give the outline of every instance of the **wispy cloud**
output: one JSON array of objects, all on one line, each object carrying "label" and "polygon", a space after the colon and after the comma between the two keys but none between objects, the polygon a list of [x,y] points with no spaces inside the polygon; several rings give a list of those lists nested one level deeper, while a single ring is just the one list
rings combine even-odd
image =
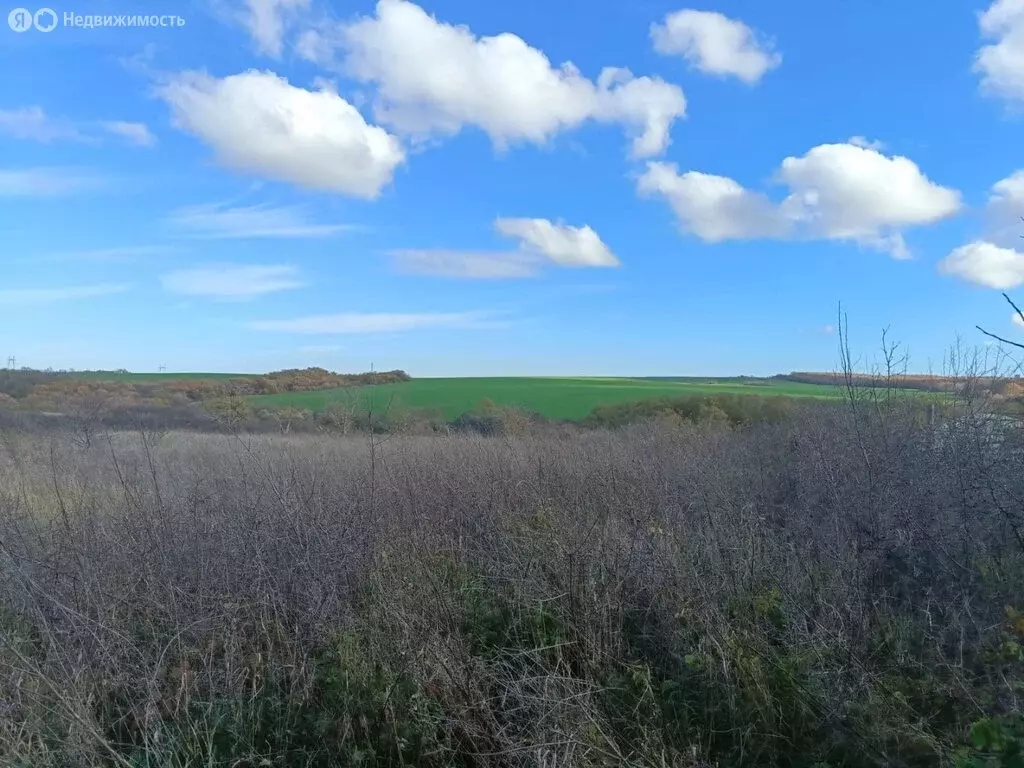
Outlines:
[{"label": "wispy cloud", "polygon": [[885,144],[879,140],[872,140],[860,135],[852,136],[848,141],[849,144],[866,149],[878,151],[882,151],[885,147]]},{"label": "wispy cloud", "polygon": [[392,258],[397,271],[406,274],[418,274],[471,279],[496,279],[525,278],[535,276],[539,269],[539,261],[534,255],[522,252],[474,252],[449,250],[410,249],[390,251],[388,255]]},{"label": "wispy cloud", "polygon": [[334,236],[358,228],[348,224],[320,224],[312,222],[304,208],[297,206],[281,206],[259,205],[231,207],[222,203],[184,207],[170,213],[166,222],[176,229],[195,237],[212,238],[313,238]]},{"label": "wispy cloud", "polygon": [[241,15],[241,20],[252,36],[259,52],[280,59],[283,47],[283,39],[286,28],[297,13],[309,8],[309,0],[246,0],[246,12]]},{"label": "wispy cloud", "polygon": [[500,235],[518,240],[518,249],[507,251],[465,251],[449,249],[403,249],[390,251],[389,255],[398,271],[409,274],[424,274],[450,278],[487,279],[529,278],[538,275],[545,266],[585,268],[619,266],[620,261],[590,226],[577,227],[545,219],[499,218],[493,224]]},{"label": "wispy cloud", "polygon": [[339,352],[346,348],[340,345],[305,345],[297,348],[297,351],[308,354],[329,354]]},{"label": "wispy cloud", "polygon": [[145,124],[137,122],[121,121],[75,121],[65,117],[50,116],[38,105],[7,110],[0,109],[0,133],[18,139],[49,143],[60,141],[70,141],[94,144],[99,143],[105,134],[112,134],[139,146],[154,146],[156,139]]},{"label": "wispy cloud", "polygon": [[37,197],[58,196],[96,189],[106,185],[106,180],[99,176],[75,169],[48,167],[36,167],[21,169],[0,169],[0,197]]},{"label": "wispy cloud", "polygon": [[486,326],[489,314],[480,312],[462,312],[458,313],[429,313],[417,314],[395,313],[345,313],[309,316],[285,320],[257,321],[249,323],[248,327],[254,330],[283,332],[301,334],[364,334],[391,333],[434,328],[477,328]]},{"label": "wispy cloud", "polygon": [[137,122],[115,121],[103,121],[100,125],[106,131],[122,138],[138,146],[149,147],[155,146],[157,142],[156,138],[145,124]]},{"label": "wispy cloud", "polygon": [[0,132],[17,139],[38,141],[44,144],[59,140],[85,141],[89,140],[69,121],[50,118],[41,107],[34,106],[8,110],[0,110]]},{"label": "wispy cloud", "polygon": [[100,249],[81,250],[60,252],[52,254],[50,258],[54,260],[106,262],[127,262],[139,260],[150,256],[163,255],[173,252],[177,249],[167,246],[142,245],[144,246],[129,246]]},{"label": "wispy cloud", "polygon": [[24,288],[0,289],[0,305],[22,305],[41,304],[73,300],[93,298],[126,292],[131,287],[126,284],[94,284],[79,286],[40,288]]},{"label": "wispy cloud", "polygon": [[589,225],[578,227],[539,218],[497,218],[494,226],[501,235],[519,240],[520,249],[528,253],[538,254],[557,266],[568,267],[616,267],[621,264],[616,256]]},{"label": "wispy cloud", "polygon": [[288,265],[211,265],[204,267],[176,270],[161,276],[161,282],[165,290],[174,294],[229,300],[250,299],[276,292],[304,287],[306,283],[300,277],[297,269]]}]

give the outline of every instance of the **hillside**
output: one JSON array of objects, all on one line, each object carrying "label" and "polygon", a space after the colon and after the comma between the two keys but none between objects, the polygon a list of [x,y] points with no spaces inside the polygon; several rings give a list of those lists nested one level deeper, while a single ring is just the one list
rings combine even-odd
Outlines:
[{"label": "hillside", "polygon": [[342,374],[320,368],[278,370],[264,374],[155,373],[133,373],[126,371],[89,371],[79,372],[23,369],[15,370],[0,370],[0,394],[12,399],[15,405],[30,410],[59,410],[67,405],[102,404],[110,407],[148,405],[170,405],[263,394],[307,392],[326,389],[339,390],[347,387],[376,385],[408,380],[409,376],[403,370]]},{"label": "hillside", "polygon": [[790,382],[763,381],[762,385],[754,387],[731,380],[563,377],[482,377],[478,378],[419,378],[376,386],[278,394],[253,397],[251,403],[255,409],[288,407],[319,411],[337,405],[359,410],[376,409],[421,409],[435,411],[450,419],[476,409],[486,400],[500,406],[516,407],[554,419],[582,419],[598,406],[667,397],[723,394],[828,398],[840,397],[841,390],[831,386]]}]

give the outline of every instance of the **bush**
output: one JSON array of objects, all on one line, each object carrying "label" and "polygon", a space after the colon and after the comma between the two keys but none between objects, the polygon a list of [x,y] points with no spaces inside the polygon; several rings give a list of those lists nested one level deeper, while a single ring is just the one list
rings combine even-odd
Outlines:
[{"label": "bush", "polygon": [[788,417],[798,405],[793,399],[784,397],[763,397],[755,395],[741,395],[724,394],[711,396],[699,395],[690,395],[668,398],[655,398],[626,403],[598,406],[588,416],[584,423],[596,427],[620,427],[657,418],[665,419],[668,415],[679,421],[694,423],[727,423],[734,426],[742,426],[764,423],[777,423]]},{"label": "bush", "polygon": [[547,424],[548,420],[539,414],[529,412],[523,409],[507,406],[498,406],[486,398],[482,403],[479,410],[465,413],[448,423],[449,428],[457,432],[470,432],[485,436],[507,436],[522,435],[535,431],[536,428]]},{"label": "bush", "polygon": [[[0,764],[15,766],[513,766],[851,766],[1018,765],[1024,660],[1023,438],[1016,427],[975,412],[932,428],[911,404],[895,401],[871,408],[750,406],[707,400],[672,405],[665,420],[556,434],[415,436],[213,435],[112,432],[88,446],[51,432],[38,438],[6,431],[0,462]],[[482,422],[501,429],[501,408]]]}]

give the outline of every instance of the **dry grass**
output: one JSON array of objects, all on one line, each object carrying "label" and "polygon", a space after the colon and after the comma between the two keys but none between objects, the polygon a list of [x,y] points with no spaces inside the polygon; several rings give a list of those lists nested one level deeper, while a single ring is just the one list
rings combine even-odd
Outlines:
[{"label": "dry grass", "polygon": [[289,437],[114,433],[81,444],[69,437],[10,436],[0,457],[0,764],[15,766],[583,766],[770,766],[981,765],[1002,747],[990,739],[970,748],[969,727],[988,717],[1005,744],[1021,704],[1024,624],[1010,609],[1024,609],[1024,459],[1016,432],[996,441],[978,416],[936,432],[897,400],[868,408],[807,407],[779,424],[745,428],[677,423],[518,437]]}]

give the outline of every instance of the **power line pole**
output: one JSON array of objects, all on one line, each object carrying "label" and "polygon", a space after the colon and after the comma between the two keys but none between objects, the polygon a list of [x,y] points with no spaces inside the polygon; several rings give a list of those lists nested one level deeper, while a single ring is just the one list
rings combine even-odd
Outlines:
[{"label": "power line pole", "polygon": [[16,358],[13,356],[9,356],[7,360],[7,368],[14,370],[16,363]]},{"label": "power line pole", "polygon": [[158,369],[160,373],[166,372],[166,365],[162,364],[161,364]]}]

